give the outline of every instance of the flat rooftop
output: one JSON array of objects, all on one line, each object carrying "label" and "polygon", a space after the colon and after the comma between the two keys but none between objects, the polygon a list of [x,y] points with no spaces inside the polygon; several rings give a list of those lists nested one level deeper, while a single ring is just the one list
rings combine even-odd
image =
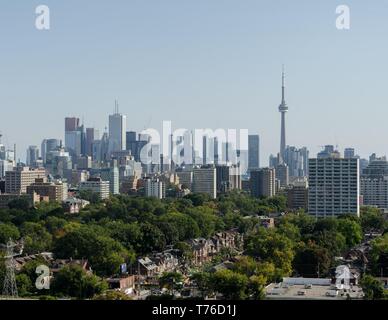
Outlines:
[{"label": "flat rooftop", "polygon": [[272,283],[266,287],[265,291],[267,299],[288,300],[301,300],[299,299],[308,300],[343,300],[347,299],[348,294],[351,299],[362,299],[364,295],[362,289],[358,286],[354,285],[349,288],[351,289],[338,289],[333,285],[312,285],[296,284],[276,283]]}]

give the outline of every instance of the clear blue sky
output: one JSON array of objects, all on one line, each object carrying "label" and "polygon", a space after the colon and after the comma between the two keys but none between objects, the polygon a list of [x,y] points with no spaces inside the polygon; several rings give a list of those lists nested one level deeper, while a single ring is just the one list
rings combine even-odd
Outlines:
[{"label": "clear blue sky", "polygon": [[[64,116],[82,116],[86,126],[95,126],[102,131],[114,106],[114,99],[118,98],[121,111],[127,115],[129,129],[140,130],[145,126],[159,128],[162,120],[172,120],[174,128],[244,128],[260,133],[262,142],[261,165],[267,165],[267,156],[279,150],[280,116],[277,110],[280,100],[281,64],[286,64],[287,80],[286,100],[289,106],[287,117],[287,144],[309,147],[314,155],[322,144],[338,144],[341,149],[352,145],[364,157],[371,153],[386,154],[388,131],[388,93],[387,86],[388,64],[388,7],[385,0],[366,1],[256,0],[124,0],[109,1],[87,0],[3,1],[0,5],[0,130],[5,136],[2,142],[18,145],[18,157],[24,159],[27,146],[31,144],[40,145],[42,138],[63,138]],[[39,31],[35,29],[35,6],[45,4],[51,8],[51,31]],[[340,31],[335,28],[335,7],[345,3],[351,8],[351,31]]]}]

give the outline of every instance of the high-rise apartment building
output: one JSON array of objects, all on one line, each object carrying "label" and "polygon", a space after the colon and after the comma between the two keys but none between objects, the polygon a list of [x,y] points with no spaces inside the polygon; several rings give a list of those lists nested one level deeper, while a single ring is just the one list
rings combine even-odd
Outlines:
[{"label": "high-rise apartment building", "polygon": [[192,190],[193,176],[193,171],[191,170],[185,170],[181,168],[180,168],[176,170],[176,174],[179,179],[179,184],[185,188]]},{"label": "high-rise apartment building", "polygon": [[217,191],[223,193],[228,192],[234,190],[241,190],[242,186],[241,185],[241,176],[240,169],[238,166],[234,165],[217,165],[216,167],[217,187]]},{"label": "high-rise apartment building", "polygon": [[339,158],[337,153],[332,151],[332,156],[312,159],[309,159],[309,186],[308,207],[309,214],[318,217],[333,217],[345,214],[353,214],[359,216],[360,212],[359,197],[360,197],[359,166],[359,159],[349,159]]},{"label": "high-rise apartment building", "polygon": [[363,200],[363,204],[370,206],[375,206],[382,209],[388,209],[388,162],[385,157],[381,158],[373,157],[372,161],[369,164],[363,171],[361,177],[360,181],[361,189],[361,195]]},{"label": "high-rise apartment building", "polygon": [[287,164],[283,162],[284,163],[279,163],[275,168],[276,178],[279,182],[279,186],[282,188],[286,188],[289,184],[289,168]]},{"label": "high-rise apartment building", "polygon": [[145,195],[148,197],[155,197],[159,199],[163,199],[166,195],[166,191],[165,184],[164,182],[157,178],[148,178],[147,180],[146,178],[145,189]]},{"label": "high-rise apartment building", "polygon": [[98,194],[98,195],[101,200],[109,198],[110,191],[109,182],[110,181],[105,181],[103,180],[99,177],[93,177],[86,180],[88,181],[83,181],[79,183],[79,190],[82,191],[87,191]]},{"label": "high-rise apartment building", "polygon": [[306,211],[307,213],[308,207],[308,187],[307,178],[304,178],[307,180],[301,180],[295,181],[295,183],[291,185],[286,189],[287,203],[287,207],[290,209],[294,210],[298,210],[302,209]]},{"label": "high-rise apartment building", "polygon": [[202,167],[193,169],[193,178],[192,191],[196,193],[205,193],[210,195],[214,200],[217,195],[217,185],[216,168],[212,166],[204,166]]},{"label": "high-rise apartment building", "polygon": [[105,181],[109,181],[110,189],[110,193],[113,194],[119,194],[120,181],[119,180],[119,169],[117,165],[117,160],[113,160],[111,166],[107,168],[103,168],[99,170],[100,172],[101,178]]},{"label": "high-rise apartment building", "polygon": [[13,171],[7,171],[5,175],[5,192],[8,193],[19,194],[23,194],[27,192],[27,187],[34,183],[36,179],[46,179],[46,171],[43,169],[32,169],[28,167],[18,167]]},{"label": "high-rise apartment building", "polygon": [[250,185],[251,195],[254,197],[271,197],[275,196],[276,192],[276,174],[274,168],[261,168],[263,169],[255,170],[251,171],[250,178]]}]

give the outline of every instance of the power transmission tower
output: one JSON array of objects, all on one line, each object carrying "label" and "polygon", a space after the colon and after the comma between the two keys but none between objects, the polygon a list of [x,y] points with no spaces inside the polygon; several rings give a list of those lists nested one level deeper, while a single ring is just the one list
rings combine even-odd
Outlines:
[{"label": "power transmission tower", "polygon": [[[10,238],[6,245],[3,245],[6,249],[5,261],[6,273],[4,280],[3,291],[3,296],[9,298],[17,298],[18,294],[15,276],[16,263],[15,262],[14,257],[21,254],[23,250],[23,242],[19,243],[13,242],[11,238]],[[19,252],[15,252],[15,247],[19,247]]]}]

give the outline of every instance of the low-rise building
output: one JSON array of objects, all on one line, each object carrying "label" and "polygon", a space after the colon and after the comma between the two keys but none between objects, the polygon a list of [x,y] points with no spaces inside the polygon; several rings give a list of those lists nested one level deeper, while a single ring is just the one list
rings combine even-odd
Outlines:
[{"label": "low-rise building", "polygon": [[239,250],[241,246],[242,242],[242,235],[235,231],[225,231],[217,233],[212,237],[210,239],[200,238],[193,239],[189,241],[193,251],[193,259],[192,263],[195,265],[202,265],[207,262],[213,259],[215,255],[221,252],[222,249],[230,249]]},{"label": "low-rise building", "polygon": [[273,228],[275,227],[274,218],[273,218],[266,216],[258,216],[259,222],[261,227],[268,228]]},{"label": "low-rise building", "polygon": [[49,182],[45,182],[43,178],[38,178],[40,179],[35,179],[35,182],[28,186],[27,187],[27,193],[30,194],[37,193],[39,196],[44,197],[48,197],[49,201],[56,201],[61,202],[67,198],[67,184],[62,182],[60,183]]},{"label": "low-rise building", "polygon": [[73,197],[74,198],[69,198],[62,202],[62,206],[64,209],[66,213],[72,214],[79,213],[81,209],[85,208],[86,206],[90,204],[90,202],[82,199],[75,198]]},{"label": "low-rise building", "polygon": [[14,258],[16,271],[20,271],[26,263],[30,261],[38,260],[49,267],[50,271],[53,276],[63,268],[67,266],[76,265],[81,267],[85,271],[90,274],[92,273],[91,267],[86,259],[55,259],[53,253],[49,252],[44,252],[35,254],[17,257]]},{"label": "low-rise building", "polygon": [[80,183],[79,186],[79,191],[89,191],[98,194],[100,199],[105,199],[109,198],[110,190],[109,185],[109,181],[105,181],[98,177],[92,178],[94,177],[90,178],[86,181]]},{"label": "low-rise building", "polygon": [[19,199],[24,199],[28,201],[28,202],[31,207],[40,202],[40,196],[35,193],[33,194],[21,194],[23,195],[15,194],[0,194],[0,209],[3,209],[8,208],[8,205],[11,201]]},{"label": "low-rise building", "polygon": [[272,283],[265,288],[266,299],[287,300],[344,300],[349,298],[352,299],[363,299],[364,296],[362,288],[356,285],[351,285],[346,289],[338,285],[330,279],[320,278],[283,278],[283,281],[279,283]]},{"label": "low-rise building", "polygon": [[133,293],[134,289],[135,289],[136,277],[135,275],[129,275],[121,277],[116,277],[108,278],[107,280],[109,288],[109,289],[122,291],[128,294]]},{"label": "low-rise building", "polygon": [[139,259],[138,260],[138,267],[137,274],[141,276],[150,277],[155,277],[159,273],[158,268],[158,267],[154,261],[153,261],[148,257],[144,257]]}]

